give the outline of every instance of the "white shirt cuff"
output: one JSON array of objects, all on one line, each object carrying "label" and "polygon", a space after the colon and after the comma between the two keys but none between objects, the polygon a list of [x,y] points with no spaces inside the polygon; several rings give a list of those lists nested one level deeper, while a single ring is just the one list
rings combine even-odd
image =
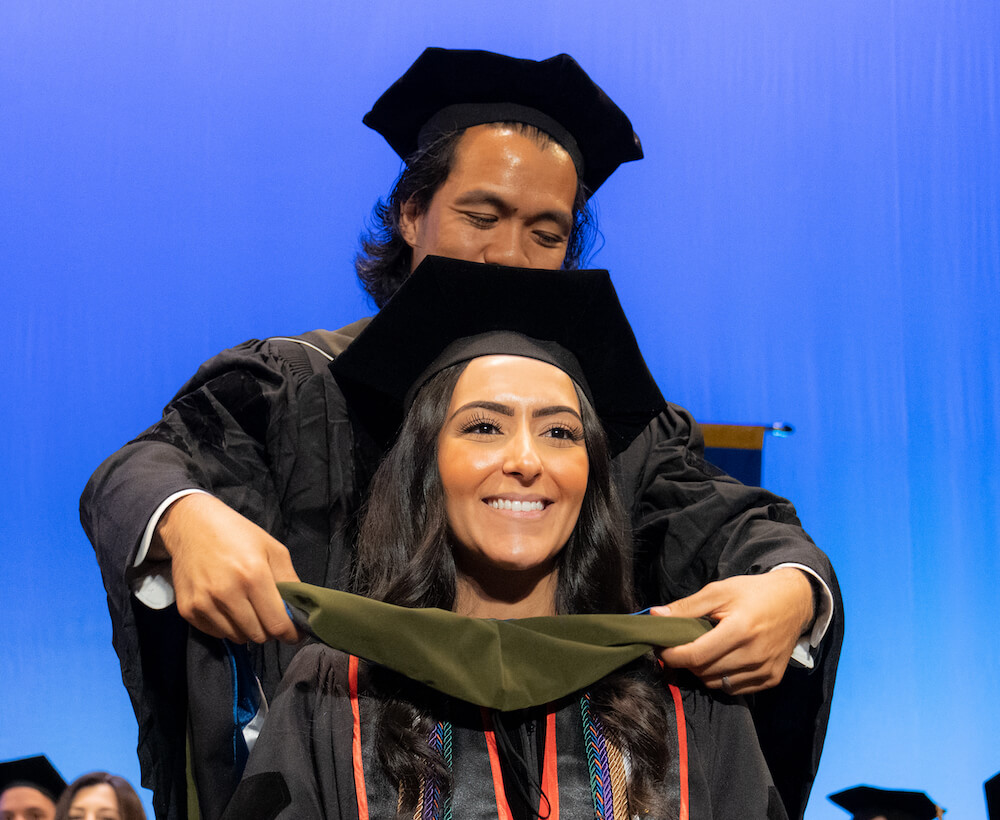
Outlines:
[{"label": "white shirt cuff", "polygon": [[774,566],[771,571],[783,568],[795,568],[807,574],[813,582],[814,589],[820,593],[816,596],[816,610],[811,628],[801,636],[791,655],[791,662],[807,669],[812,669],[814,665],[814,651],[820,644],[832,620],[834,604],[832,594],[824,580],[812,569],[804,565],[796,563],[785,563]]},{"label": "white shirt cuff", "polygon": [[146,560],[156,527],[166,510],[176,501],[185,496],[197,493],[209,494],[204,490],[196,488],[188,488],[174,493],[166,498],[155,510],[146,527],[139,545],[130,575],[130,583],[132,592],[138,600],[150,609],[161,610],[171,605],[175,599],[170,561]]}]

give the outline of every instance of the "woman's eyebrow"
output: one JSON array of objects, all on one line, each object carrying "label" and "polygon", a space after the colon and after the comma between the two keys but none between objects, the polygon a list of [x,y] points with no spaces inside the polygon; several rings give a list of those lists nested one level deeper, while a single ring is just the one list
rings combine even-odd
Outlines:
[{"label": "woman's eyebrow", "polygon": [[[470,409],[485,409],[509,417],[514,416],[515,412],[512,406],[496,402],[484,400],[477,400],[465,404],[460,407],[450,416],[449,420]],[[577,410],[567,405],[552,405],[532,410],[532,418],[546,417],[563,413],[569,413],[582,422],[582,418]]]},{"label": "woman's eyebrow", "polygon": [[467,410],[477,408],[483,409],[498,413],[502,415],[511,417],[515,414],[513,407],[501,403],[483,400],[479,400],[466,403],[460,407],[449,418],[453,418],[459,414]]},{"label": "woman's eyebrow", "polygon": [[582,422],[582,419],[578,411],[569,406],[559,405],[536,409],[532,414],[533,418],[545,417],[564,413],[568,413],[572,415]]}]

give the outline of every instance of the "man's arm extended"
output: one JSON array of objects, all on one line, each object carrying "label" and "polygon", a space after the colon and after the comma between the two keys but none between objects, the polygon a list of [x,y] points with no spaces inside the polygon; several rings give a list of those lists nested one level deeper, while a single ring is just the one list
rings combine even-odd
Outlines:
[{"label": "man's arm extended", "polygon": [[671,405],[619,460],[625,497],[631,497],[636,549],[636,580],[642,604],[670,606],[660,614],[712,617],[720,622],[714,631],[687,647],[670,650],[663,658],[670,665],[692,669],[709,686],[745,694],[778,684],[798,644],[819,643],[837,603],[830,590],[837,588],[829,562],[802,529],[790,503],[762,489],[741,485],[704,461],[701,433],[686,411]]}]

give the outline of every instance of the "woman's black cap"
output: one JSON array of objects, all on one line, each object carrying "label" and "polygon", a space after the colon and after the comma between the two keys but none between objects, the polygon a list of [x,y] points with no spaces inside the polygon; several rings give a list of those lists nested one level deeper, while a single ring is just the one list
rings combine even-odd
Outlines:
[{"label": "woman's black cap", "polygon": [[428,378],[448,365],[490,353],[525,355],[555,364],[573,377],[586,392],[605,429],[612,456],[624,450],[666,404],[642,356],[606,270],[541,270],[505,267],[428,256],[363,331],[330,366],[354,415],[378,444],[386,446],[398,432],[409,398]]},{"label": "woman's black cap", "polygon": [[883,816],[890,820],[932,820],[939,817],[943,810],[929,798],[925,792],[917,791],[883,789],[865,785],[861,785],[830,795],[829,799],[853,815],[856,820],[870,820],[871,818]]},{"label": "woman's black cap", "polygon": [[55,803],[66,787],[66,783],[45,755],[27,757],[0,762],[0,793],[10,788],[21,786],[33,788],[47,795]]},{"label": "woman's black cap", "polygon": [[491,122],[514,121],[536,126],[561,144],[572,157],[589,196],[594,192],[621,163],[643,158],[641,143],[625,113],[595,84],[571,56],[563,54],[541,61],[516,58],[487,51],[428,48],[376,102],[362,121],[380,133],[404,160],[441,134]]}]

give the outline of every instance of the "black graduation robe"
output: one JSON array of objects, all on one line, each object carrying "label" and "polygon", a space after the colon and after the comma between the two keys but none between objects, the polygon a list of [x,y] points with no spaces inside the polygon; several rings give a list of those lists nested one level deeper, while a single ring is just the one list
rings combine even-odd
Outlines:
[{"label": "black graduation robe", "polygon": [[[220,816],[239,775],[238,755],[222,727],[210,726],[207,718],[231,707],[233,683],[222,643],[189,628],[174,608],[151,612],[131,595],[132,563],[144,528],[159,504],[175,491],[195,487],[207,490],[285,544],[302,581],[343,589],[349,576],[359,502],[381,454],[351,422],[348,408],[327,363],[361,331],[366,319],[335,332],[317,331],[292,339],[253,340],[226,351],[205,363],[167,406],[160,421],[103,462],[88,482],[81,499],[81,521],[96,551],[108,597],[115,646],[138,721],[142,784],[153,789],[157,818],[186,818],[189,799],[184,755],[189,720],[195,727],[191,750],[202,816],[210,820]],[[616,477],[635,530],[635,574],[643,604],[668,603],[720,578],[763,572],[786,561],[814,568],[834,595],[835,615],[812,672],[790,668],[781,686],[756,698],[753,707],[764,749],[791,817],[802,816],[824,739],[843,626],[839,589],[830,563],[801,528],[792,504],[762,489],[744,486],[704,461],[702,435],[689,413],[672,404],[615,461]],[[270,699],[297,648],[272,643],[250,647],[252,664]]]},{"label": "black graduation robe", "polygon": [[[285,677],[247,765],[244,778],[225,817],[237,820],[358,820],[352,739],[354,720],[348,692],[347,655],[323,645],[313,643],[298,654]],[[679,820],[682,783],[690,820],[777,820],[786,816],[761,754],[750,714],[741,699],[680,686],[684,717],[678,720],[670,695],[663,689],[670,730],[667,738],[670,762],[660,790],[669,814],[656,820]],[[440,696],[454,730],[452,816],[464,820],[496,820],[496,794],[477,707]],[[570,696],[557,703],[556,722],[559,817],[575,820],[595,816],[578,695]],[[376,701],[367,695],[363,664],[359,688],[359,723],[367,805],[372,820],[396,817],[397,790],[380,769],[375,750]],[[507,715],[515,720],[538,717],[530,714]]]}]

